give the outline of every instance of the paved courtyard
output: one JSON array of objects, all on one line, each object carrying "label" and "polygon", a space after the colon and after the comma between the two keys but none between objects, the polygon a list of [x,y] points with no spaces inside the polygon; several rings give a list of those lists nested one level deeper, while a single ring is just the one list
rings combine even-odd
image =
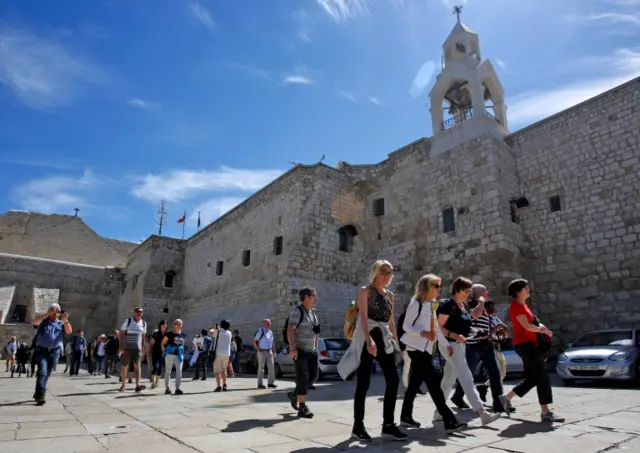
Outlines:
[{"label": "paved courtyard", "polygon": [[[424,423],[424,428],[410,431],[410,440],[403,443],[379,440],[382,405],[383,380],[379,375],[374,377],[367,404],[367,425],[374,438],[373,445],[362,446],[349,440],[354,382],[329,381],[319,383],[318,388],[310,393],[310,408],[317,414],[314,420],[298,420],[285,398],[285,392],[294,386],[290,380],[281,380],[277,390],[257,390],[255,376],[230,379],[230,392],[213,394],[214,381],[185,381],[183,396],[164,396],[162,387],[137,394],[130,390],[124,394],[117,392],[117,382],[99,377],[80,376],[72,379],[56,374],[51,379],[47,405],[36,407],[32,400],[34,379],[10,378],[0,370],[0,452],[41,453],[45,451],[71,453],[117,452],[232,453],[330,453],[335,451],[473,453],[519,452],[523,453],[556,452],[567,453],[640,452],[640,391],[627,387],[569,388],[555,387],[556,411],[567,417],[567,421],[552,428],[537,421],[539,416],[534,394],[516,403],[517,415],[510,419],[504,418],[487,428],[482,428],[472,419],[470,429],[446,438],[440,426],[433,427],[430,420],[435,407],[428,396],[418,396],[414,417]],[[472,415],[465,411],[459,418],[470,420]],[[400,412],[400,396],[396,413]]]}]

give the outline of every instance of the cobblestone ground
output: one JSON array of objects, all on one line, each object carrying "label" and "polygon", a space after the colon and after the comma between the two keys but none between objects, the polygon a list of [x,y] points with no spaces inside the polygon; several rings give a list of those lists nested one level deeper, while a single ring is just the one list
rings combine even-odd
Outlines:
[{"label": "cobblestone ground", "polygon": [[[47,405],[36,407],[31,399],[35,380],[26,378],[8,378],[3,369],[0,373],[0,451],[27,453],[37,452],[90,453],[98,452],[139,453],[146,451],[179,453],[196,452],[266,453],[270,452],[323,453],[338,451],[396,452],[481,453],[519,452],[523,453],[556,452],[567,453],[640,452],[640,392],[629,387],[608,388],[603,386],[570,388],[555,387],[556,411],[567,417],[567,422],[553,427],[540,423],[534,393],[516,402],[517,414],[510,419],[504,418],[487,428],[481,428],[467,411],[460,414],[460,419],[471,419],[470,429],[447,438],[438,423],[434,428],[430,420],[435,407],[428,396],[418,396],[414,417],[424,423],[424,428],[410,431],[410,440],[403,443],[374,439],[374,443],[364,448],[349,440],[354,382],[329,381],[319,383],[316,391],[311,391],[309,407],[317,414],[314,420],[298,420],[285,398],[285,392],[294,386],[290,380],[281,380],[276,390],[257,390],[255,376],[230,379],[230,392],[213,394],[214,381],[185,381],[182,396],[166,396],[162,387],[137,394],[130,390],[123,394],[117,392],[117,382],[100,377],[81,376],[70,379],[57,373],[51,379]],[[378,437],[381,423],[383,379],[374,375],[367,405],[367,425],[372,435]],[[400,411],[400,395],[396,415]]]}]

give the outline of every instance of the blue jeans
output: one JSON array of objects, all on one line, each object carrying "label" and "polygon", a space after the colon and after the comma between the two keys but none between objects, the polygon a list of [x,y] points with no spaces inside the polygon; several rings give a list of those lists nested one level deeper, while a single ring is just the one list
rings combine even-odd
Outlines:
[{"label": "blue jeans", "polygon": [[[494,408],[500,408],[501,404],[498,397],[503,394],[502,380],[501,382],[500,372],[495,354],[495,350],[490,342],[486,340],[480,340],[479,342],[471,345],[467,345],[466,350],[466,359],[470,370],[474,371],[481,361],[486,372],[489,378],[490,387],[492,392],[493,404]],[[464,392],[459,382],[458,383],[453,398],[463,399]]]},{"label": "blue jeans", "polygon": [[239,353],[237,352],[233,353],[232,354],[232,359],[231,357],[232,365],[234,373],[238,373],[240,372],[238,363],[239,359]]},{"label": "blue jeans", "polygon": [[44,396],[46,392],[48,379],[51,373],[57,364],[59,358],[60,352],[59,348],[51,350],[45,348],[37,347],[35,352],[36,362],[38,366],[36,381],[36,397]]},{"label": "blue jeans", "polygon": [[99,373],[101,372],[105,357],[106,356],[100,356],[96,355],[95,358],[95,370],[93,370],[97,373]]},{"label": "blue jeans", "polygon": [[70,371],[70,375],[77,375],[79,371],[79,370],[82,366],[84,356],[84,352],[82,351],[73,351],[73,359],[72,366]]}]

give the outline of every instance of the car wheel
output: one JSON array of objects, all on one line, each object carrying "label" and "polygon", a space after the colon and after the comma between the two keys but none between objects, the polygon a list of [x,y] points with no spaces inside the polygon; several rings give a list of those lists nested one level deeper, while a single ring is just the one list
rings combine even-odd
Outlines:
[{"label": "car wheel", "polygon": [[575,380],[571,379],[563,379],[563,382],[564,386],[569,387],[574,386],[575,384]]},{"label": "car wheel", "polygon": [[274,366],[275,377],[279,379],[282,378],[283,373],[282,372],[280,365],[276,363]]}]

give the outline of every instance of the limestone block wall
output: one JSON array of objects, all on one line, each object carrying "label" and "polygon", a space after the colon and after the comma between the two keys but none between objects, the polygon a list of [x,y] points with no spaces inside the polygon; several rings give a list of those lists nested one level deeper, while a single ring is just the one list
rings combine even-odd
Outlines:
[{"label": "limestone block wall", "polygon": [[10,321],[12,315],[13,315],[10,311],[16,286],[15,284],[0,283],[0,324],[4,324],[8,320]]},{"label": "limestone block wall", "polygon": [[[185,330],[192,334],[211,327],[225,317],[246,337],[253,335],[264,318],[277,319],[277,311],[281,300],[290,301],[292,296],[285,282],[289,262],[294,258],[292,254],[302,225],[301,219],[304,215],[311,214],[315,175],[313,167],[298,166],[189,239],[186,246],[183,285],[185,298],[178,315],[185,321]],[[275,237],[282,237],[282,249],[279,255],[274,254],[274,241]],[[244,251],[250,251],[250,263],[243,262]],[[218,262],[222,262],[222,275],[216,275],[219,269]]]},{"label": "limestone block wall", "polygon": [[[34,304],[34,287],[38,288],[35,293],[43,307],[46,299],[55,296],[55,290],[59,290],[59,302],[62,308],[70,313],[70,319],[74,328],[83,328],[88,336],[92,336],[109,331],[113,328],[115,321],[114,317],[119,285],[117,277],[112,269],[66,262],[18,256],[16,255],[0,254],[0,281],[11,283],[25,289],[24,296],[29,298]],[[45,289],[54,289],[53,292]]]},{"label": "limestone block wall", "polygon": [[[554,330],[562,332],[567,341],[572,341],[583,331],[597,328],[636,327],[640,321],[640,171],[640,78],[628,83],[510,136],[507,141],[516,153],[519,182],[530,203],[529,207],[521,210],[522,227],[531,246],[535,285],[533,300],[537,300],[540,312]],[[557,196],[560,201],[560,210],[551,213],[550,198]]]},{"label": "limestone block wall", "polygon": [[115,320],[116,319],[118,329],[125,318],[131,316],[134,308],[141,305],[144,291],[144,283],[147,271],[151,265],[151,260],[153,237],[151,236],[136,248],[129,256],[127,264],[119,286],[119,293]]},{"label": "limestone block wall", "polygon": [[56,214],[49,215],[19,211],[10,211],[0,216],[0,252],[5,253],[102,266],[123,266],[126,262],[126,258],[129,252],[135,248],[137,244],[120,241],[116,241],[102,238],[84,223],[80,217]]},{"label": "limestone block wall", "polygon": [[46,312],[48,308],[51,304],[59,302],[59,295],[60,291],[59,288],[44,288],[34,287],[33,292],[34,312],[29,314],[32,319],[36,313],[41,313]]}]

